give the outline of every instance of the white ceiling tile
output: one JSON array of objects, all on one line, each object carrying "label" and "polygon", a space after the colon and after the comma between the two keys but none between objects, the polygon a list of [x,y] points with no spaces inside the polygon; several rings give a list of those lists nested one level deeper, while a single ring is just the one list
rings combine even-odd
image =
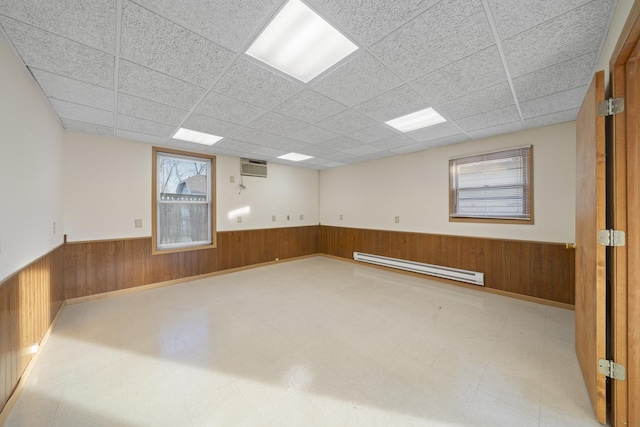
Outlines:
[{"label": "white ceiling tile", "polygon": [[355,156],[363,156],[368,155],[382,151],[381,149],[370,145],[364,144],[366,145],[361,145],[356,147],[347,149],[342,151],[350,155]]},{"label": "white ceiling tile", "polygon": [[323,158],[334,162],[344,162],[346,158],[352,158],[352,156],[349,156],[342,152],[334,150],[333,150],[329,153],[323,154]]},{"label": "white ceiling tile", "polygon": [[32,0],[2,0],[0,4],[0,15],[5,15],[20,21],[76,41],[91,47],[113,54],[115,50],[115,40],[116,2],[104,0],[96,1],[76,0],[54,1]]},{"label": "white ceiling tile", "polygon": [[535,117],[548,115],[552,113],[579,108],[583,101],[588,87],[584,86],[559,93],[554,94],[528,101],[520,103],[522,112],[525,119],[529,119]]},{"label": "white ceiling tile", "polygon": [[223,148],[217,146],[218,144],[216,143],[207,150],[207,153],[215,155],[233,157],[239,158],[243,157],[247,157],[246,153],[238,152],[240,151],[231,150]]},{"label": "white ceiling tile", "polygon": [[148,143],[156,145],[164,145],[167,141],[167,139],[151,135],[140,133],[133,132],[125,130],[120,129],[116,131],[116,136],[127,139],[137,141]]},{"label": "white ceiling tile", "polygon": [[435,139],[447,136],[455,135],[460,133],[460,130],[454,125],[450,122],[446,122],[410,132],[406,133],[405,135],[416,141],[420,142],[424,142]]},{"label": "white ceiling tile", "polygon": [[318,144],[338,136],[338,134],[322,128],[312,125],[311,125],[289,136],[295,139],[312,144]]},{"label": "white ceiling tile", "polygon": [[385,151],[379,151],[377,152],[376,152],[360,156],[356,156],[356,157],[351,159],[352,161],[354,160],[357,162],[363,162],[375,160],[388,157],[393,156],[396,154],[391,152]]},{"label": "white ceiling tile", "polygon": [[440,146],[456,144],[462,142],[468,141],[471,139],[466,135],[461,133],[459,134],[451,135],[442,137],[427,141],[424,143],[426,147],[431,148]]},{"label": "white ceiling tile", "polygon": [[521,121],[516,121],[518,122],[508,123],[496,126],[468,132],[469,136],[474,139],[478,139],[497,135],[520,131],[524,129]]},{"label": "white ceiling tile", "polygon": [[366,52],[360,52],[334,70],[330,72],[312,85],[313,89],[345,105],[354,106],[379,95],[393,88],[401,85],[402,81],[380,62]]},{"label": "white ceiling tile", "polygon": [[450,100],[487,87],[493,86],[506,81],[506,75],[496,46],[492,46],[439,69],[417,79],[413,83],[413,87],[428,100],[434,103],[439,103]]},{"label": "white ceiling tile", "polygon": [[59,117],[62,119],[67,119],[105,126],[113,126],[113,112],[108,111],[69,102],[54,99],[50,99],[51,104]]},{"label": "white ceiling tile", "polygon": [[494,44],[493,36],[480,1],[458,0],[443,0],[422,14],[372,46],[371,51],[398,74],[407,80],[411,80],[486,48]]},{"label": "white ceiling tile", "polygon": [[273,111],[282,114],[310,123],[314,123],[346,109],[344,105],[337,102],[311,90],[305,89],[288,99],[284,102],[273,109]]},{"label": "white ceiling tile", "polygon": [[117,125],[118,129],[126,130],[132,132],[151,135],[162,138],[167,139],[173,134],[175,127],[134,117],[125,116],[118,114],[117,117]]},{"label": "white ceiling tile", "polygon": [[463,131],[468,132],[493,127],[518,121],[520,118],[516,106],[510,106],[495,110],[459,120],[455,122]]},{"label": "white ceiling tile", "polygon": [[208,88],[216,81],[222,71],[234,58],[235,54],[220,46],[163,18],[158,15],[131,2],[124,0],[123,8],[121,46],[121,56],[126,59],[185,81]]},{"label": "white ceiling tile", "polygon": [[239,129],[239,125],[233,123],[196,114],[191,114],[181,126],[181,127],[215,135],[224,137],[229,136]]},{"label": "white ceiling tile", "polygon": [[204,93],[205,90],[197,86],[177,79],[172,77],[127,61],[121,59],[119,70],[119,90],[128,94],[185,110],[190,110]]},{"label": "white ceiling tile", "polygon": [[188,113],[187,111],[179,109],[155,102],[129,95],[121,92],[118,96],[118,113],[128,116],[135,117],[169,125],[176,126],[182,122]]},{"label": "white ceiling tile", "polygon": [[342,136],[323,142],[320,146],[338,151],[342,151],[357,147],[363,145],[360,142],[344,136]]},{"label": "white ceiling tile", "polygon": [[94,134],[102,135],[113,136],[113,126],[106,126],[83,122],[70,119],[62,119],[62,122],[66,130],[77,131]]},{"label": "white ceiling tile", "polygon": [[256,129],[245,127],[240,129],[240,130],[233,134],[233,139],[239,140],[252,143],[259,145],[264,145],[269,146],[270,143],[275,142],[284,138],[281,136],[277,135]]},{"label": "white ceiling tile", "polygon": [[354,109],[376,120],[383,122],[417,111],[421,110],[430,106],[424,98],[407,85],[403,85],[368,100],[354,107]]},{"label": "white ceiling tile", "polygon": [[302,84],[281,76],[259,65],[255,62],[241,55],[218,82],[215,86],[213,90],[233,98],[238,99],[263,108],[269,109],[289,98],[303,88]]},{"label": "white ceiling tile", "polygon": [[262,147],[258,144],[254,144],[249,142],[243,141],[238,140],[233,138],[225,138],[213,145],[217,148],[237,151],[238,152],[251,152],[259,149]]},{"label": "white ceiling tile", "polygon": [[405,1],[363,0],[352,2],[341,0],[311,0],[323,16],[335,22],[353,36],[357,42],[367,46],[378,40],[399,27],[410,19],[433,5],[439,0],[409,0]]},{"label": "white ceiling tile", "polygon": [[248,123],[266,112],[267,110],[227,96],[211,91],[207,95],[193,112],[211,117],[243,125]]},{"label": "white ceiling tile", "polygon": [[398,132],[385,125],[375,125],[370,127],[356,131],[348,135],[350,137],[361,142],[361,143],[370,144],[377,141],[394,137],[394,136],[398,136]]},{"label": "white ceiling tile", "polygon": [[228,49],[238,52],[247,44],[260,25],[269,15],[280,1],[275,0],[136,0],[135,2],[191,30]]},{"label": "white ceiling tile", "polygon": [[345,163],[337,162],[333,161],[335,162],[328,163],[323,166],[326,168],[333,168],[337,167],[344,166],[347,164]]},{"label": "white ceiling tile", "polygon": [[308,123],[286,116],[272,112],[267,112],[247,125],[250,127],[268,132],[286,136],[290,135],[303,129],[308,126]]},{"label": "white ceiling tile", "polygon": [[541,2],[528,0],[488,0],[489,6],[495,22],[499,37],[505,39],[571,10],[592,0],[565,0],[557,1],[549,0]]},{"label": "white ceiling tile", "polygon": [[415,145],[417,141],[403,134],[401,134],[393,137],[378,141],[372,143],[371,145],[387,151],[410,145]]},{"label": "white ceiling tile", "polygon": [[287,152],[282,150],[279,150],[267,147],[261,147],[253,151],[251,151],[251,155],[255,158],[256,156],[260,156],[263,158],[275,158],[282,155],[287,154]]},{"label": "white ceiling tile", "polygon": [[592,71],[593,65],[597,60],[598,55],[597,52],[592,52],[585,55],[583,55],[519,77],[513,80],[514,85],[519,102],[526,101],[581,86],[588,85],[592,77]]},{"label": "white ceiling tile", "polygon": [[31,72],[43,91],[48,97],[78,104],[86,105],[104,110],[113,111],[114,97],[114,91],[77,80],[33,68],[31,68]]},{"label": "white ceiling tile", "polygon": [[414,140],[414,144],[401,146],[402,147],[392,148],[389,151],[397,155],[402,154],[406,154],[413,153],[426,150],[426,149],[431,148],[427,143],[417,143],[416,144]]},{"label": "white ceiling tile", "polygon": [[295,152],[303,154],[306,154],[306,151],[312,149],[313,145],[300,141],[289,138],[283,137],[283,138],[270,142],[266,145],[272,148],[282,150],[289,152]]},{"label": "white ceiling tile", "polygon": [[473,116],[489,111],[515,104],[514,98],[508,83],[504,82],[495,86],[476,91],[444,103],[435,105],[434,108],[440,113],[449,119],[455,121],[462,118]]},{"label": "white ceiling tile", "polygon": [[529,119],[525,119],[525,125],[527,129],[535,128],[545,126],[576,120],[577,115],[579,111],[579,108],[563,111],[533,118]]},{"label": "white ceiling tile", "polygon": [[18,22],[11,19],[0,17],[0,23],[12,41],[26,65],[56,74],[68,77],[112,90],[114,86],[114,69],[115,59],[113,55],[102,52],[90,47]]},{"label": "white ceiling tile", "polygon": [[330,157],[336,153],[336,151],[327,147],[322,146],[322,144],[317,145],[312,145],[305,148],[305,154],[310,155],[315,157],[319,157],[323,158]]},{"label": "white ceiling tile", "polygon": [[606,33],[606,27],[609,21],[609,12],[615,0],[595,0],[585,5],[573,10],[562,16],[548,21],[503,41],[503,47],[509,69],[514,78],[593,51],[594,47],[598,47]]},{"label": "white ceiling tile", "polygon": [[354,110],[350,109],[341,112],[316,123],[316,125],[339,134],[349,134],[358,130],[375,125],[375,121]]}]

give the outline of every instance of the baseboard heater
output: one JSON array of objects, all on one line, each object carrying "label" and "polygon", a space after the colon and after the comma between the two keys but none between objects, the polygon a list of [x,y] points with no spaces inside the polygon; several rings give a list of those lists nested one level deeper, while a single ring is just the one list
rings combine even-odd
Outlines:
[{"label": "baseboard heater", "polygon": [[353,256],[354,260],[382,266],[394,268],[433,276],[448,279],[484,286],[484,273],[465,270],[446,267],[405,260],[376,255],[367,254],[354,251]]}]

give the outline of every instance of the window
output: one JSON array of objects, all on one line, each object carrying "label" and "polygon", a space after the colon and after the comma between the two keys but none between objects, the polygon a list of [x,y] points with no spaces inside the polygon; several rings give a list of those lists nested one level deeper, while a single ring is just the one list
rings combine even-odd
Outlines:
[{"label": "window", "polygon": [[450,221],[503,222],[509,222],[520,221],[533,224],[532,167],[532,147],[519,148],[453,159],[449,161],[450,171]]},{"label": "window", "polygon": [[153,220],[152,243],[153,253],[182,251],[215,247],[215,226],[213,213],[215,196],[214,191],[215,169],[215,157],[153,147]]}]

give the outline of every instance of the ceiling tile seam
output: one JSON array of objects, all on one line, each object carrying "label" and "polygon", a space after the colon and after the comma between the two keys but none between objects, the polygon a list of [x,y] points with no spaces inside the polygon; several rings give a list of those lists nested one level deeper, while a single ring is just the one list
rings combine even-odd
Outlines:
[{"label": "ceiling tile seam", "polygon": [[557,111],[553,111],[552,113],[529,117],[530,118],[524,119],[527,121],[546,117],[551,116],[562,113],[572,111],[579,110],[580,107],[575,107],[573,108],[569,108]]},{"label": "ceiling tile seam", "polygon": [[35,78],[26,62],[15,46],[12,40],[9,38],[2,25],[0,25],[0,35],[4,37],[13,53],[21,61],[18,61],[25,72],[37,88],[42,97],[49,106],[53,114],[63,129],[66,129],[62,120],[55,111],[51,102],[51,101]]},{"label": "ceiling tile seam", "polygon": [[[570,13],[576,10],[584,7],[591,3],[593,3],[600,0],[592,0],[577,6],[558,15],[551,16],[550,18],[540,22],[532,26],[525,28],[520,31],[516,33],[511,35],[504,40],[508,40],[521,34],[525,32],[533,29]],[[613,15],[613,10],[615,10],[615,5],[610,13],[609,26]],[[613,0],[616,2],[619,0]]]},{"label": "ceiling tile seam", "polygon": [[[610,8],[609,15],[607,23],[606,30],[603,35],[597,52],[597,58],[600,58],[601,53],[607,38],[615,12],[618,0],[614,0],[613,6]],[[590,75],[592,79],[597,70],[599,60],[596,60]],[[609,65],[608,61],[606,65]],[[593,0],[596,1],[598,0]]]},{"label": "ceiling tile seam", "polygon": [[115,117],[120,116],[127,118],[132,118],[137,120],[141,120],[149,122],[155,124],[167,126],[175,126],[171,123],[166,123],[141,117],[133,116],[129,114],[126,114],[115,111]]},{"label": "ceiling tile seam", "polygon": [[[213,90],[215,86],[229,70],[234,63],[239,59],[255,39],[275,16],[284,5],[282,2],[281,4],[276,6],[272,12],[265,17],[256,28],[245,43],[241,47],[240,51],[235,53],[233,59],[222,69],[217,77],[206,91],[188,112],[185,117],[174,130],[173,134],[175,134],[195,111],[203,101],[211,92],[219,93]],[[224,138],[230,137],[245,127],[247,125],[242,125],[241,127]],[[304,90],[302,87],[301,90],[292,95],[293,97]],[[238,99],[236,100],[253,105],[255,105]],[[265,113],[264,113],[257,117],[262,117]],[[245,57],[249,57],[246,54]]]},{"label": "ceiling tile seam", "polygon": [[580,85],[569,88],[568,88],[545,95],[539,96],[535,98],[528,99],[522,102],[523,104],[549,97],[558,95],[563,94],[567,92],[581,88],[585,88],[585,95],[586,93],[586,88],[588,87],[588,83],[587,83]]},{"label": "ceiling tile seam", "polygon": [[234,50],[222,45],[206,36],[199,33],[190,28],[187,27],[162,14],[150,9],[143,5],[133,0],[126,0],[145,10],[167,21],[176,26],[181,28],[190,33],[194,34],[203,39],[209,42],[214,44],[220,48],[224,49],[232,53],[242,53],[240,52],[235,52]]},{"label": "ceiling tile seam", "polygon": [[503,67],[515,104],[517,110],[523,126],[524,126],[524,117],[520,106],[515,88],[507,62],[503,47],[497,31],[495,21],[488,4],[488,0],[481,0],[483,8],[494,38],[496,46],[502,62]]},{"label": "ceiling tile seam", "polygon": [[[560,65],[577,59],[583,57],[590,55],[594,53],[598,53],[597,49],[580,55],[568,58],[560,62],[557,62],[545,67],[537,69],[527,73],[519,75],[515,78],[516,80],[530,75],[535,74]],[[596,65],[597,67],[597,60]]]},{"label": "ceiling tile seam", "polygon": [[46,33],[62,39],[66,40],[70,42],[84,47],[107,55],[114,56],[114,52],[109,52],[104,50],[70,38],[52,31],[37,26],[6,15],[0,15],[11,20]]},{"label": "ceiling tile seam", "polygon": [[76,102],[63,99],[57,98],[53,96],[47,96],[50,100],[63,102],[69,104],[76,106],[84,107],[102,111],[111,113],[115,113],[115,109],[107,109],[103,108]]},{"label": "ceiling tile seam", "polygon": [[114,75],[114,95],[113,118],[113,131],[115,135],[118,128],[117,124],[118,106],[119,71],[120,63],[121,36],[123,5],[122,0],[116,0],[116,13],[115,52]]}]

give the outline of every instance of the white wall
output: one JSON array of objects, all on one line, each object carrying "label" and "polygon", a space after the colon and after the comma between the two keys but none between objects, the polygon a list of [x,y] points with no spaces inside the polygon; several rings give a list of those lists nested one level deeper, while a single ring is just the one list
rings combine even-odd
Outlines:
[{"label": "white wall", "polygon": [[[487,138],[369,162],[320,171],[320,222],[324,225],[496,238],[553,242],[574,242],[575,230],[575,121],[557,125]],[[535,221],[533,225],[455,223],[448,222],[449,197],[448,164],[449,158],[533,144],[534,168],[534,209]],[[395,216],[401,217],[398,225],[394,221]],[[343,220],[338,219],[342,213]]]},{"label": "white wall", "polygon": [[[62,243],[62,194],[61,177],[63,129],[55,117],[44,97],[8,44],[4,36],[0,34],[0,127],[2,133],[0,143],[0,281],[6,278]],[[56,234],[52,229],[56,222]]]},{"label": "white wall", "polygon": [[[68,236],[68,241],[83,241],[147,236],[151,236],[151,173],[152,147],[148,144],[115,138],[72,132],[65,135],[64,150],[64,200],[65,232]],[[240,191],[239,158],[217,156],[217,231],[312,225],[318,224],[318,171],[268,163],[268,178],[242,177],[246,189]],[[142,228],[135,228],[135,219],[142,219]],[[243,208],[248,208],[249,212],[232,214]],[[242,215],[242,223],[237,222],[237,215]],[[230,183],[230,176],[234,176],[235,183]],[[276,222],[272,221],[272,215],[276,215]],[[301,214],[305,220],[299,220]]]}]

